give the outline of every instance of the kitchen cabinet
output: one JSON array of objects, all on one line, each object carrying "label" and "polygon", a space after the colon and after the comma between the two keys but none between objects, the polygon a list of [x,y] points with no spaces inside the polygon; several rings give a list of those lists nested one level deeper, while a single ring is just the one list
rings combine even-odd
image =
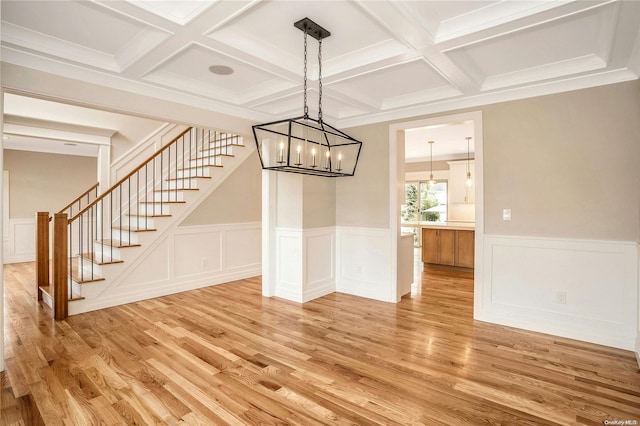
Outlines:
[{"label": "kitchen cabinet", "polygon": [[454,266],[455,262],[455,231],[446,229],[433,229],[423,228],[422,233],[422,261],[425,263],[429,263]]},{"label": "kitchen cabinet", "polygon": [[470,268],[474,268],[474,248],[475,244],[474,239],[476,233],[472,230],[460,230],[444,229],[422,228],[422,262],[426,264],[434,264]]},{"label": "kitchen cabinet", "polygon": [[455,266],[469,268],[474,268],[475,235],[474,231],[455,230]]}]

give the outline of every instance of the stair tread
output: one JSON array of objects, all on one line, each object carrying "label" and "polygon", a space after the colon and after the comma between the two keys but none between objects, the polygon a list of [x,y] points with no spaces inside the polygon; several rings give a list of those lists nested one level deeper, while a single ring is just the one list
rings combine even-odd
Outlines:
[{"label": "stair tread", "polygon": [[113,226],[112,229],[127,231],[134,232],[148,232],[157,231],[157,229],[153,228],[139,228],[127,226]]},{"label": "stair tread", "polygon": [[173,215],[169,214],[140,214],[130,213],[125,216],[135,217],[150,218],[166,217],[170,217]]},{"label": "stair tread", "polygon": [[74,272],[71,276],[73,280],[74,281],[78,284],[84,284],[94,282],[103,281],[106,279],[104,278],[99,276],[95,274],[93,274],[93,278],[91,278],[91,274],[90,273],[85,271],[86,272],[82,275],[81,276],[80,271],[74,271]]},{"label": "stair tread", "polygon": [[154,192],[169,192],[167,193],[174,192],[174,193],[177,191],[197,191],[200,189],[198,188],[180,188],[176,189],[168,189],[154,190]]},{"label": "stair tread", "polygon": [[102,265],[119,263],[123,263],[123,260],[119,259],[113,259],[108,256],[100,254],[94,253],[84,253],[77,255],[86,260],[94,263],[98,265]]},{"label": "stair tread", "polygon": [[[236,144],[230,143],[226,146],[233,147],[245,147],[245,145],[243,144]],[[210,143],[210,144],[214,144],[219,142],[223,142],[220,140],[216,140],[211,142]]]},{"label": "stair tread", "polygon": [[171,200],[173,201],[143,201],[139,203],[141,204],[183,204],[187,202],[185,201],[175,201]]},{"label": "stair tread", "polygon": [[95,242],[114,247],[115,248],[120,248],[137,247],[141,246],[141,244],[135,243],[128,243],[115,239],[106,239],[102,240],[96,240]]},{"label": "stair tread", "polygon": [[[235,155],[233,154],[229,154],[221,152],[220,152],[216,154],[210,154],[212,155],[205,154],[205,157],[235,157]],[[216,148],[203,148],[197,152],[213,151],[221,149],[222,148],[218,147]],[[192,160],[196,160],[196,158],[191,158]],[[197,158],[201,158],[203,157],[199,157]]]},{"label": "stair tread", "polygon": [[195,179],[211,179],[211,177],[207,176],[186,176],[188,177],[176,178],[170,178],[164,179],[167,181],[173,181]]},{"label": "stair tread", "polygon": [[196,166],[181,168],[176,169],[179,171],[192,170],[196,170],[200,168],[207,167],[222,168],[225,166],[221,165],[209,164],[206,164],[202,165]]}]

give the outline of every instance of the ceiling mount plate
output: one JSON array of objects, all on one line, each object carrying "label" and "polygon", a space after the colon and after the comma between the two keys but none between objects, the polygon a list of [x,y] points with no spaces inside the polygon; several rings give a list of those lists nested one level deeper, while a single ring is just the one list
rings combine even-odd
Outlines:
[{"label": "ceiling mount plate", "polygon": [[306,17],[294,23],[294,26],[304,32],[305,31],[311,36],[317,40],[321,40],[331,35],[331,33],[310,19]]}]

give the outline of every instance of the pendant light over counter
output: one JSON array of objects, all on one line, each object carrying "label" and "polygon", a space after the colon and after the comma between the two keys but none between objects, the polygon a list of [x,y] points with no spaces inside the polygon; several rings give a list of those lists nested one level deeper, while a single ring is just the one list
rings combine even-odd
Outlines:
[{"label": "pendant light over counter", "polygon": [[470,169],[470,143],[471,137],[466,137],[467,143],[467,164],[466,183],[467,187],[471,187],[472,185],[472,181]]},{"label": "pendant light over counter", "polygon": [[[252,126],[257,149],[263,169],[328,177],[354,176],[362,143],[323,121],[322,112],[322,40],[331,35],[328,31],[308,18],[304,18],[293,25],[304,32],[304,93],[303,116]],[[310,118],[307,103],[307,34],[318,40],[318,74],[319,90],[318,119]]]},{"label": "pendant light over counter", "polygon": [[436,182],[435,182],[433,174],[433,144],[435,143],[432,139],[431,141],[427,141],[430,147],[430,173],[429,177],[428,186],[430,188],[434,186]]}]

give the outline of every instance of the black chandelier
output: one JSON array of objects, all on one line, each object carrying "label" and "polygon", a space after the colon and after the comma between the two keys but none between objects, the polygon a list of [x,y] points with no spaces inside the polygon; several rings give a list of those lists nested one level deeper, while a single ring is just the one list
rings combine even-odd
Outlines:
[{"label": "black chandelier", "polygon": [[[258,152],[263,169],[328,177],[354,176],[362,143],[323,121],[322,110],[322,41],[331,33],[308,18],[304,18],[293,25],[304,32],[304,107],[303,116],[252,126]],[[318,40],[319,94],[318,119],[309,117],[307,102],[307,34]]]}]

